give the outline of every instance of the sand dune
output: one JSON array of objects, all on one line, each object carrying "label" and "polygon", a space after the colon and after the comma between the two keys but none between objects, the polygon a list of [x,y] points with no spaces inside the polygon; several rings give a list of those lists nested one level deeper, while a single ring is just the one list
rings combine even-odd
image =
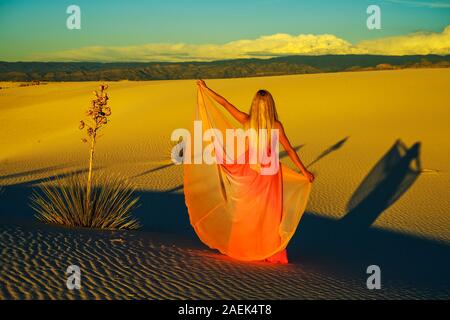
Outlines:
[{"label": "sand dune", "polygon": [[[8,83],[8,88],[0,91],[0,183],[5,191],[0,195],[1,249],[0,298],[353,298],[449,297],[450,237],[450,175],[450,125],[449,91],[450,69],[424,69],[216,80],[207,83],[245,111],[256,89],[265,88],[272,92],[287,133],[303,160],[317,176],[306,214],[288,250],[294,264],[286,266],[236,262],[207,249],[198,242],[189,225],[182,193],[182,168],[170,163],[170,134],[175,128],[188,127],[193,118],[196,90],[194,81],[112,82],[109,91],[113,113],[98,146],[97,170],[120,173],[135,183],[142,198],[141,206],[136,213],[143,223],[142,231],[116,233],[51,227],[35,223],[26,202],[32,186],[53,175],[85,170],[87,147],[80,142],[82,134],[77,128],[97,83],[54,83],[18,88]],[[76,294],[65,289],[65,268],[75,260],[86,273],[83,289]],[[379,264],[383,271],[383,290],[376,292],[365,289],[365,269],[370,264]],[[124,238],[124,244],[111,242],[114,238]]]}]

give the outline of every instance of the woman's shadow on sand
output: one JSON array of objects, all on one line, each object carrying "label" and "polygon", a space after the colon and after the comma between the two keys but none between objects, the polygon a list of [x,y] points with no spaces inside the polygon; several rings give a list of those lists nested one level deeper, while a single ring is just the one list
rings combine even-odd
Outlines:
[{"label": "woman's shadow on sand", "polygon": [[405,193],[414,183],[421,173],[420,150],[420,142],[416,143],[409,149],[398,139],[363,180],[348,202],[345,216],[337,220],[311,213],[305,213],[300,223],[300,227],[290,243],[290,252],[291,261],[319,261],[336,267],[336,269],[360,275],[361,279],[367,279],[366,268],[373,264],[380,266],[384,278],[393,281],[401,281],[414,287],[423,286],[433,290],[439,288],[445,291],[449,289],[450,251],[449,245],[406,234],[382,229],[372,226],[379,216]]}]

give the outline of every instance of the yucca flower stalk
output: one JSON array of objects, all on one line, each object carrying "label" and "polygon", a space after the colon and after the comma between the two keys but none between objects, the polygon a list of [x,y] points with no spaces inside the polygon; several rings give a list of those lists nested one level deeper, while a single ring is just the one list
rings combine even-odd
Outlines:
[{"label": "yucca flower stalk", "polygon": [[86,205],[89,206],[91,199],[92,186],[93,164],[98,132],[102,128],[108,123],[108,118],[111,114],[111,109],[108,105],[109,98],[106,92],[108,85],[100,85],[100,91],[94,91],[94,98],[91,102],[91,106],[86,112],[88,119],[87,123],[81,119],[79,127],[80,130],[86,129],[88,139],[84,138],[81,140],[86,143],[88,143],[90,139],[89,162],[87,184],[87,190]]}]

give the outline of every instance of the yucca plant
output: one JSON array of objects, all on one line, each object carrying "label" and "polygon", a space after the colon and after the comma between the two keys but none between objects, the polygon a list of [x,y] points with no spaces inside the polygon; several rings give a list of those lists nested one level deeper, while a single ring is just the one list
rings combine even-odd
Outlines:
[{"label": "yucca plant", "polygon": [[88,122],[80,121],[79,130],[86,129],[87,137],[81,140],[86,143],[90,140],[88,172],[87,177],[80,175],[71,175],[64,179],[57,177],[53,180],[49,180],[34,190],[31,199],[31,206],[36,212],[37,218],[44,222],[71,226],[113,229],[135,229],[139,227],[138,221],[131,217],[131,210],[137,206],[138,198],[133,196],[135,189],[128,181],[117,176],[100,175],[94,178],[93,171],[93,164],[95,151],[99,130],[108,123],[108,118],[111,114],[111,110],[108,104],[109,97],[106,93],[107,85],[100,85],[100,92],[94,91],[94,98],[87,112]]},{"label": "yucca plant", "polygon": [[73,174],[64,179],[59,177],[51,181],[48,181],[33,191],[31,198],[31,206],[36,211],[36,215],[38,219],[44,222],[54,224],[59,224],[71,227],[86,227],[108,229],[135,229],[139,227],[138,221],[130,216],[130,212],[137,206],[138,198],[133,196],[135,189],[128,181],[117,176],[98,175],[92,182],[94,182],[93,186],[88,196],[86,185],[86,176]]}]

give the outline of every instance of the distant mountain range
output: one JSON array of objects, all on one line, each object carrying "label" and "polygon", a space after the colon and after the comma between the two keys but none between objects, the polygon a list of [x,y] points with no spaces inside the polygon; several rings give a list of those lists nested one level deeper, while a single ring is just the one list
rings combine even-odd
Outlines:
[{"label": "distant mountain range", "polygon": [[401,69],[406,68],[421,68],[450,67],[450,56],[428,55],[394,56],[370,55],[324,55],[320,56],[287,56],[268,59],[242,59],[205,62],[182,62],[176,63],[150,62],[146,63],[140,62],[107,63],[87,62],[0,62],[0,81],[98,81],[103,80],[107,81],[124,80],[150,80],[228,78],[266,76],[352,71]]}]

